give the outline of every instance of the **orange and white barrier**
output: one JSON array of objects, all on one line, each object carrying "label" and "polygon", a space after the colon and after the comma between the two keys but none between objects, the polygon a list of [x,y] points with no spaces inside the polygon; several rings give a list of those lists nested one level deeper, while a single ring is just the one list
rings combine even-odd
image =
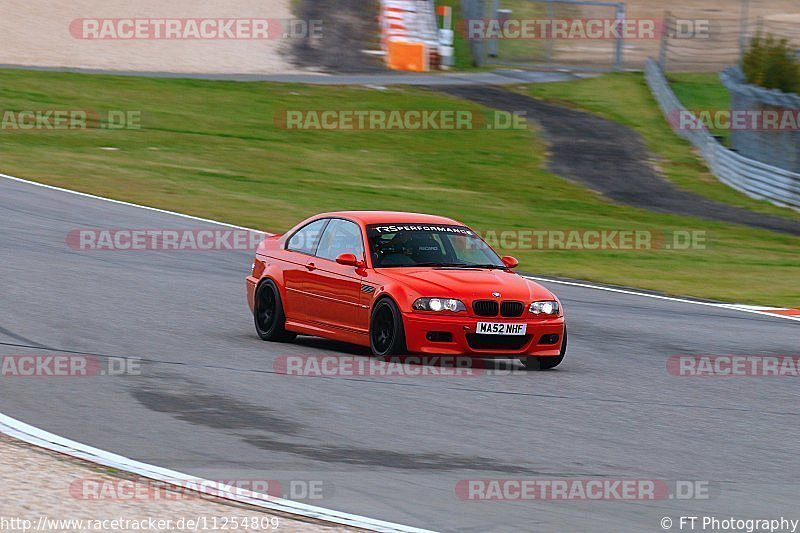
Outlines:
[{"label": "orange and white barrier", "polygon": [[387,63],[390,68],[396,70],[403,70],[417,72],[425,72],[430,70],[430,55],[427,47],[424,43],[398,40],[392,40],[388,42]]},{"label": "orange and white barrier", "polygon": [[430,56],[432,51],[438,50],[438,33],[433,0],[382,0],[380,20],[381,30],[381,43],[386,56],[386,63],[391,69],[421,72],[430,70]]}]

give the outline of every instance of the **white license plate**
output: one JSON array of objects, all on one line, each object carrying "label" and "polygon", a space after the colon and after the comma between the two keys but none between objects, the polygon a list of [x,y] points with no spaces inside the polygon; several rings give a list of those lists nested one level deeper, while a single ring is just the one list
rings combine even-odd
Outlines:
[{"label": "white license plate", "polygon": [[499,335],[516,335],[521,336],[526,334],[526,324],[483,322],[477,322],[476,333],[480,334]]}]

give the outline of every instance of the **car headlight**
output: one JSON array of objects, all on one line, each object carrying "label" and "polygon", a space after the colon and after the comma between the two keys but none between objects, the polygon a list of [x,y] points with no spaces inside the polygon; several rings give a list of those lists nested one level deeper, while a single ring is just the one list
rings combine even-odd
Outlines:
[{"label": "car headlight", "polygon": [[417,310],[438,312],[441,311],[448,311],[453,312],[466,311],[466,307],[464,303],[457,299],[435,298],[419,298],[413,304],[413,309]]},{"label": "car headlight", "polygon": [[559,315],[560,309],[557,301],[536,301],[531,303],[529,308],[529,312],[536,315],[548,315],[555,316]]}]

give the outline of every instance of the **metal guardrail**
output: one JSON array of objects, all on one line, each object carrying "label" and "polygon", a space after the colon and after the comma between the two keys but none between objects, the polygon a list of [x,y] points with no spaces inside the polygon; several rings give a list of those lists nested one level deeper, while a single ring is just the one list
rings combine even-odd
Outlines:
[{"label": "metal guardrail", "polygon": [[[800,117],[800,95],[761,87],[748,83],[744,74],[737,65],[723,70],[718,76],[730,95],[730,108],[737,110],[750,110],[782,113],[781,124],[787,126],[776,130],[761,131],[757,128],[731,130],[729,147],[743,156],[796,173],[800,173],[800,130],[791,125]],[[785,122],[789,116],[796,117],[793,121]]]},{"label": "metal guardrail", "polygon": [[[706,129],[674,129],[677,134],[690,142],[696,147],[714,175],[722,182],[754,198],[765,199],[778,205],[791,207],[800,210],[800,174],[795,173],[747,158],[722,146]],[[645,70],[646,80],[654,97],[667,118],[676,116],[680,113],[690,113],[680,102],[671,89],[663,72],[656,61],[651,58],[646,61]]]},{"label": "metal guardrail", "polygon": [[760,87],[746,83],[744,75],[740,67],[734,66],[723,70],[720,74],[720,79],[729,92],[757,100],[765,104],[786,109],[800,109],[800,95],[785,92],[775,89],[769,89]]}]

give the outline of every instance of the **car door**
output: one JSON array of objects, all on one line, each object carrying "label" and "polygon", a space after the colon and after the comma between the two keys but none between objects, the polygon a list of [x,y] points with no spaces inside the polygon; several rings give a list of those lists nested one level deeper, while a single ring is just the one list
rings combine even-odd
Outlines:
[{"label": "car door", "polygon": [[325,218],[313,221],[296,231],[287,241],[283,274],[286,295],[283,304],[287,320],[304,322],[308,321],[309,298],[305,288],[315,259],[314,255],[322,233],[330,219]]},{"label": "car door", "polygon": [[364,247],[361,229],[356,223],[343,219],[332,219],[324,230],[317,249],[314,267],[309,273],[305,289],[311,301],[309,311],[312,320],[330,328],[364,331],[363,324],[358,319],[361,308],[361,288],[362,276],[358,274],[358,269],[353,266],[339,265],[335,260],[342,253],[353,253],[359,260],[364,260]]}]

